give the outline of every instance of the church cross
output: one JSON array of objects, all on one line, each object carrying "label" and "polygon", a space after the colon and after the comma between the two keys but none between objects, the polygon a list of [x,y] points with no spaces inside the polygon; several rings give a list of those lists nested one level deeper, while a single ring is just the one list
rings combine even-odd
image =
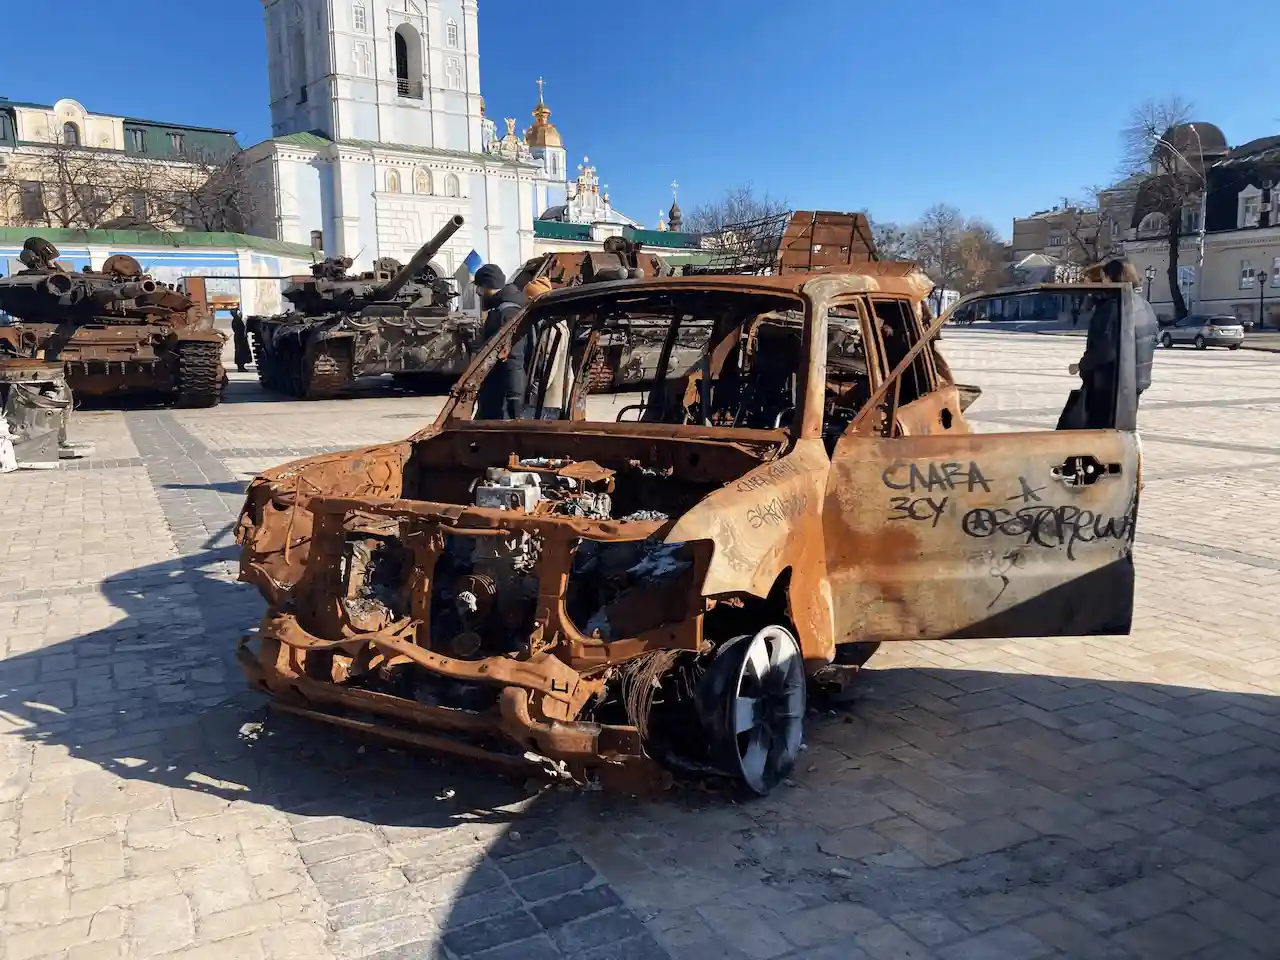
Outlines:
[{"label": "church cross", "polygon": [[678,199],[678,190],[680,185],[675,180],[670,185],[673,192],[673,200]]},{"label": "church cross", "polygon": [[539,88],[539,101],[542,102],[544,98],[544,86],[545,80],[541,77],[539,77],[536,82]]}]

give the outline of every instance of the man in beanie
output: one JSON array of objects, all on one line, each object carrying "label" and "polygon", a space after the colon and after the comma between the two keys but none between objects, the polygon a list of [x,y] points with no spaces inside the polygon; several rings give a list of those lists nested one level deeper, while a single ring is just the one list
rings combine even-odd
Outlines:
[{"label": "man in beanie", "polygon": [[[518,419],[524,416],[524,400],[527,384],[526,362],[532,351],[532,329],[512,342],[508,356],[497,364],[486,379],[479,392],[477,419]],[[528,298],[516,287],[507,283],[504,273],[495,264],[485,264],[475,274],[475,283],[482,306],[488,310],[481,333],[485,341],[491,340],[528,302]]]}]

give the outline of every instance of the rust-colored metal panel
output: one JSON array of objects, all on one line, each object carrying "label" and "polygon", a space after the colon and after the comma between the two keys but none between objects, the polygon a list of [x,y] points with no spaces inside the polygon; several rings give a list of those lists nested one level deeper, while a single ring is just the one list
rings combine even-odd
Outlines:
[{"label": "rust-colored metal panel", "polygon": [[868,219],[861,213],[848,213],[796,211],[785,230],[779,252],[779,272],[783,274],[798,272],[819,272],[847,268],[855,264],[875,261],[877,257]]},{"label": "rust-colored metal panel", "polygon": [[839,642],[984,637],[1076,635],[1129,632],[1133,599],[1132,549],[1138,503],[1140,451],[1137,435],[1119,431],[1045,431],[1010,434],[933,435],[887,440],[847,435],[836,446],[825,502],[827,565]]}]

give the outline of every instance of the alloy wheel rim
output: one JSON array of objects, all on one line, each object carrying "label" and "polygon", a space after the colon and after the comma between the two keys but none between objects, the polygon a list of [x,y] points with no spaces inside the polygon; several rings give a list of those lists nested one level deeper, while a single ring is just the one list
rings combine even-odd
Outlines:
[{"label": "alloy wheel rim", "polygon": [[772,626],[762,630],[750,639],[729,691],[728,726],[741,779],[754,793],[765,794],[786,777],[799,757],[803,743],[803,726],[806,707],[806,689],[803,662],[798,645],[790,633],[780,627]]}]

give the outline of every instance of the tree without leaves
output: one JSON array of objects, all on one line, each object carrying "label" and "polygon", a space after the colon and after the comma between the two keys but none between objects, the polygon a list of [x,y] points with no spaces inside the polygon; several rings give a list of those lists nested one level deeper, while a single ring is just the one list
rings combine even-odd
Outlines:
[{"label": "tree without leaves", "polygon": [[[1127,225],[1116,219],[1128,211],[1131,217],[1131,205],[1115,206],[1116,188],[1087,187],[1083,190],[1081,199],[1064,199],[1062,224],[1068,239],[1063,257],[1067,264],[1084,267],[1100,262],[1110,253],[1114,246],[1113,237],[1122,235]],[[1103,197],[1109,195],[1105,203]]]},{"label": "tree without leaves", "polygon": [[8,218],[14,226],[97,229],[111,219],[122,202],[124,194],[119,172],[120,160],[112,153],[59,142],[40,145],[33,154],[22,156],[12,155],[5,173],[0,176],[0,214],[8,210]]},{"label": "tree without leaves", "polygon": [[14,226],[98,229],[110,227],[157,228],[167,222],[186,230],[242,232],[253,219],[255,194],[250,185],[247,165],[241,153],[225,157],[194,153],[177,162],[157,162],[59,143],[39,146],[37,153],[12,159],[5,174],[0,175],[0,217],[6,212]]},{"label": "tree without leaves", "polygon": [[960,266],[956,276],[956,289],[963,294],[995,289],[1008,283],[1011,249],[999,236],[995,228],[989,223],[979,218],[971,218],[966,222],[957,244],[957,250]]},{"label": "tree without leaves", "polygon": [[1166,132],[1177,125],[1189,123],[1192,112],[1191,104],[1174,96],[1160,101],[1146,101],[1135,109],[1122,133],[1123,165],[1122,173],[1130,177],[1142,177],[1134,218],[1139,221],[1150,213],[1159,213],[1165,216],[1168,248],[1168,283],[1177,319],[1188,315],[1188,309],[1178,281],[1180,245],[1184,209],[1199,203],[1205,180],[1202,158],[1194,141],[1195,129],[1190,127],[1193,137],[1193,156],[1187,156],[1186,144],[1173,144],[1163,139]]},{"label": "tree without leaves", "polygon": [[767,193],[757,196],[751,183],[728,189],[720,200],[697,206],[685,220],[685,229],[690,232],[707,234],[720,232],[728,227],[770,217],[783,216],[791,211],[786,200],[773,198]]},{"label": "tree without leaves", "polygon": [[874,220],[868,212],[867,217],[871,222],[871,231],[877,254],[881,260],[892,261],[910,260],[914,259],[909,240],[908,231],[894,222]]},{"label": "tree without leaves", "polygon": [[907,230],[906,243],[913,257],[935,283],[935,312],[941,312],[942,291],[954,288],[963,268],[959,247],[964,228],[964,219],[959,210],[946,204],[935,204],[926,210],[920,219]]}]

